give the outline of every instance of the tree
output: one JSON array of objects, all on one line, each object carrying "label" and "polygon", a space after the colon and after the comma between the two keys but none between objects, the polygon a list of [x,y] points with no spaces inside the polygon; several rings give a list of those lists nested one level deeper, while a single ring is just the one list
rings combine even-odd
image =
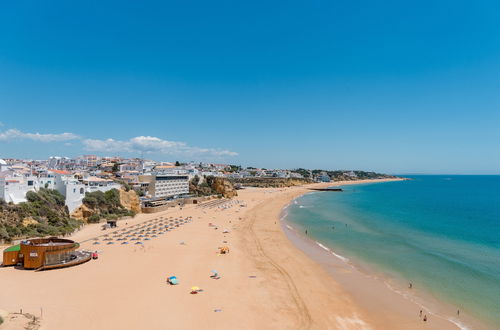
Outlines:
[{"label": "tree", "polygon": [[200,180],[199,176],[197,175],[195,175],[192,180],[191,182],[196,186],[199,184]]},{"label": "tree", "polygon": [[119,171],[119,164],[115,162],[113,163],[112,172],[115,173]]},{"label": "tree", "polygon": [[179,161],[176,161],[175,164],[175,166],[181,166],[181,165]]},{"label": "tree", "polygon": [[242,167],[238,165],[229,165],[230,169],[228,170],[231,172],[237,172],[241,171]]}]

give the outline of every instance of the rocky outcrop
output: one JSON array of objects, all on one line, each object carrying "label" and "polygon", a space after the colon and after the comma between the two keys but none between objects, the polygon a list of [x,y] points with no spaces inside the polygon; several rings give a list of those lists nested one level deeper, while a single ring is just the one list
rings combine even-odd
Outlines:
[{"label": "rocky outcrop", "polygon": [[98,214],[98,210],[95,210],[88,207],[84,204],[80,206],[71,213],[71,217],[88,223],[88,219],[93,215],[94,215]]},{"label": "rocky outcrop", "polygon": [[34,217],[29,216],[27,217],[25,217],[22,221],[22,226],[25,227],[29,226],[30,225],[36,225],[39,223],[34,219],[32,218]]},{"label": "rocky outcrop", "polygon": [[270,187],[277,188],[296,186],[307,184],[312,182],[311,180],[307,179],[283,178],[245,178],[241,179],[232,179],[233,183],[245,186],[255,187],[270,188]]},{"label": "rocky outcrop", "polygon": [[220,177],[208,176],[201,179],[197,176],[190,181],[189,188],[190,194],[194,196],[207,196],[220,195],[226,198],[231,198],[237,196],[237,192],[232,183],[228,179]]},{"label": "rocky outcrop", "polygon": [[136,213],[136,214],[141,212],[141,207],[139,198],[137,194],[134,190],[129,190],[128,192],[124,190],[120,189],[119,191],[120,195],[120,202],[123,207]]},{"label": "rocky outcrop", "polygon": [[[124,209],[131,211],[135,214],[141,212],[140,201],[136,193],[132,190],[126,191],[122,189],[118,189],[119,197],[119,202]],[[79,207],[72,212],[71,217],[86,222],[94,222],[96,217],[102,217],[103,209],[102,207],[90,207],[84,203]]]},{"label": "rocky outcrop", "polygon": [[219,177],[215,177],[212,182],[211,185],[212,189],[217,193],[222,195],[223,197],[228,198],[232,198],[236,196],[237,196],[237,192],[232,183],[228,180],[224,178]]}]

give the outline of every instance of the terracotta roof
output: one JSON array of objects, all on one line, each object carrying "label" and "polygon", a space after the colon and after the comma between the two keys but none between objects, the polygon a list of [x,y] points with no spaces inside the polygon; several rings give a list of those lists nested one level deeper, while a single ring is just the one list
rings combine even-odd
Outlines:
[{"label": "terracotta roof", "polygon": [[88,177],[83,179],[82,181],[93,182],[109,182],[113,180],[109,180],[105,179],[92,176],[93,177]]},{"label": "terracotta roof", "polygon": [[50,170],[48,171],[63,175],[70,175],[71,173],[71,172],[60,170]]}]

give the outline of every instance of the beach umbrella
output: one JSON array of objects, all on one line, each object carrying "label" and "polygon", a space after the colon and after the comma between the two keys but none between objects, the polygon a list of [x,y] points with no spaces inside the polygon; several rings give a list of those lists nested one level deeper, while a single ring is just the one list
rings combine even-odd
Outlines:
[{"label": "beach umbrella", "polygon": [[97,241],[92,244],[96,245],[101,243]]},{"label": "beach umbrella", "polygon": [[191,287],[191,290],[194,291],[198,291],[201,289],[199,287],[195,286]]},{"label": "beach umbrella", "polygon": [[130,244],[126,241],[125,241],[121,243],[122,245],[125,244]]}]

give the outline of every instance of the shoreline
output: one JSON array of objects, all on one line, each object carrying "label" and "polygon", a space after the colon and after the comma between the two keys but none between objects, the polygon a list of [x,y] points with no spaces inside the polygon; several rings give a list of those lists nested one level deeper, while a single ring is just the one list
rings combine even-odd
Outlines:
[{"label": "shoreline", "polygon": [[[283,209],[298,197],[311,192],[308,185],[285,188],[247,188],[238,192],[239,196],[229,201],[227,207],[206,207],[192,205],[152,214],[141,214],[118,224],[118,230],[127,230],[161,218],[192,217],[192,222],[147,241],[142,245],[114,243],[110,245],[101,236],[99,245],[94,244],[94,238],[107,234],[112,234],[115,230],[102,231],[99,224],[91,224],[72,235],[71,239],[81,242],[82,249],[99,251],[99,259],[78,266],[42,272],[25,271],[9,267],[0,269],[0,308],[13,313],[21,310],[41,318],[41,329],[108,329],[112,328],[129,329],[143,328],[148,329],[199,329],[206,328],[229,329],[412,329],[423,327],[433,329],[457,329],[449,323],[432,319],[424,325],[412,311],[410,317],[374,312],[359,302],[344,284],[336,279],[323,265],[295,246],[282,228]],[[180,285],[170,286],[165,283],[165,277],[173,275],[179,277]],[[189,293],[191,286],[199,286],[204,292],[194,295]],[[221,246],[228,246],[231,253],[222,255],[217,252]],[[222,276],[217,281],[209,277],[214,268]],[[340,184],[340,182],[313,184],[317,187]],[[0,329],[15,330],[23,328],[10,327],[4,324]],[[346,182],[354,184],[380,181]],[[194,319],[185,315],[198,315]]]},{"label": "shoreline", "polygon": [[[370,309],[371,313],[382,314],[388,310],[397,311],[402,317],[419,320],[418,315],[418,309],[423,310],[430,320],[424,326],[434,328],[431,322],[435,322],[436,318],[443,320],[453,329],[487,329],[491,326],[461,310],[460,319],[455,318],[452,312],[459,308],[454,305],[433,296],[426,288],[420,289],[408,289],[402,278],[384,272],[384,270],[368,264],[360,260],[347,258],[321,243],[313,237],[305,235],[294,227],[294,224],[287,220],[288,213],[287,208],[299,199],[310,192],[306,192],[290,201],[283,209],[280,217],[283,232],[295,247],[317,262],[353,297],[356,304],[365,309]],[[402,299],[393,298],[384,302],[380,295],[395,295]],[[366,289],[377,291],[376,303],[367,301],[376,298]],[[361,184],[366,182],[355,183],[342,183],[338,185]],[[414,308],[413,313],[408,311],[411,304]],[[408,324],[408,328],[412,328],[416,325]],[[388,328],[387,324],[379,327]],[[390,290],[391,294],[384,292]],[[438,328],[444,328],[440,324]]]}]

